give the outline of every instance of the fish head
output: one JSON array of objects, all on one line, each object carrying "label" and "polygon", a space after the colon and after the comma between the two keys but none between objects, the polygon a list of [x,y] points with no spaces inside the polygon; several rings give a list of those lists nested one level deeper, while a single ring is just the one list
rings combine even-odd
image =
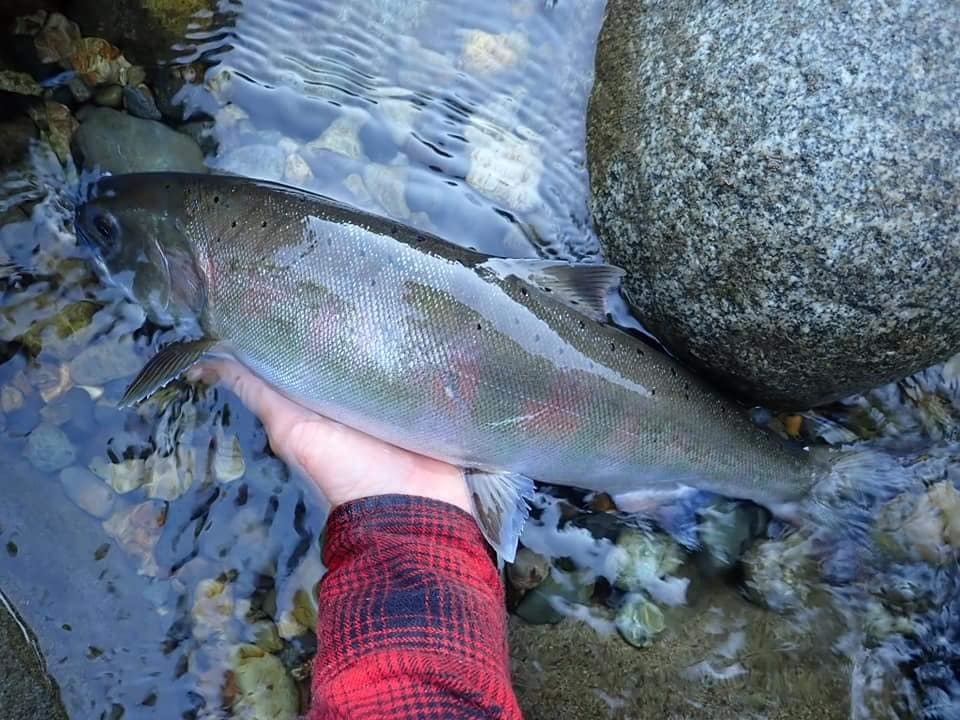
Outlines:
[{"label": "fish head", "polygon": [[79,242],[91,256],[99,273],[106,282],[122,289],[128,297],[142,306],[152,321],[161,325],[172,325],[182,320],[199,318],[205,303],[205,285],[196,254],[185,231],[188,221],[187,180],[170,173],[146,173],[103,177],[91,186],[87,197],[75,210],[75,226]]}]

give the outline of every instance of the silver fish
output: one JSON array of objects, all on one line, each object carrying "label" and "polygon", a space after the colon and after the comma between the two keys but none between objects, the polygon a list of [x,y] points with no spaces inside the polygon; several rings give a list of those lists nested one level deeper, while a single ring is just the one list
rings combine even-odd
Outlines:
[{"label": "silver fish", "polygon": [[103,273],[143,305],[156,321],[184,328],[184,341],[162,349],[131,384],[123,402],[139,402],[209,352],[228,353],[288,397],[310,409],[393,444],[466,468],[485,534],[505,559],[511,560],[535,480],[623,495],[634,491],[672,491],[691,486],[758,502],[776,510],[805,497],[819,473],[809,454],[756,427],[738,407],[668,357],[606,322],[605,299],[616,287],[622,272],[612,266],[490,257],[330,199],[272,183],[227,176],[151,173],[103,178],[76,214],[77,235],[91,248]]}]

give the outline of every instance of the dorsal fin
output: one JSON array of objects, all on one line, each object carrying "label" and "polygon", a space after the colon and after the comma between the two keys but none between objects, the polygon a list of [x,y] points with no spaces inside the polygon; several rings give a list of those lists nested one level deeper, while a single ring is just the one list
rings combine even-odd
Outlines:
[{"label": "dorsal fin", "polygon": [[532,286],[552,294],[559,300],[595,320],[605,321],[607,313],[607,294],[616,290],[624,273],[623,269],[607,264],[577,264],[560,261],[492,258],[481,265],[501,277],[512,276]]}]

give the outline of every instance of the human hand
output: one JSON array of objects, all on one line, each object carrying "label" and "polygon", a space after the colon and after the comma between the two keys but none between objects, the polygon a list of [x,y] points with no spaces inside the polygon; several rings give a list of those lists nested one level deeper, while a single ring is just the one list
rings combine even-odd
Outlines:
[{"label": "human hand", "polygon": [[473,514],[473,506],[463,472],[455,466],[398,448],[308,410],[286,398],[235,360],[208,360],[191,370],[189,377],[211,383],[219,380],[239,398],[264,424],[273,450],[280,458],[306,475],[319,487],[333,507],[355,499],[377,495],[394,494],[414,495],[445,501]]}]

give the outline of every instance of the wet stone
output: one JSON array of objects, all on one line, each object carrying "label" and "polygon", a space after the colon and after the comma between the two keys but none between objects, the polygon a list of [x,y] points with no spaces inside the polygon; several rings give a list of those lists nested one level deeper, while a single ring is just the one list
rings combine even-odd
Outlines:
[{"label": "wet stone", "polygon": [[615,625],[622,638],[632,645],[639,648],[645,648],[650,646],[658,635],[665,629],[666,625],[663,613],[660,608],[642,593],[630,593],[624,600],[615,617]]},{"label": "wet stone", "polygon": [[84,116],[74,138],[74,145],[86,168],[98,167],[115,174],[168,170],[202,172],[206,170],[200,149],[192,139],[156,121],[134,117],[128,114],[107,108],[92,108]]},{"label": "wet stone", "polygon": [[14,386],[10,385],[4,385],[0,390],[0,410],[4,413],[11,413],[21,408],[24,403],[24,393]]},{"label": "wet stone", "polygon": [[729,501],[722,501],[706,509],[701,515],[698,533],[705,563],[715,570],[721,570],[731,567],[737,562],[752,539],[760,536],[766,527],[769,515],[764,509],[752,504]]},{"label": "wet stone", "polygon": [[514,563],[508,564],[506,570],[507,577],[512,586],[520,590],[530,590],[538,586],[549,576],[551,567],[549,559],[527,548],[521,548],[517,553]]},{"label": "wet stone", "polygon": [[273,718],[295,718],[299,710],[298,694],[292,680],[280,660],[275,656],[254,645],[243,645],[236,648],[233,657],[232,670],[236,685],[236,694],[233,700],[233,712],[240,717]]},{"label": "wet stone", "polygon": [[683,564],[684,556],[678,545],[667,536],[627,527],[621,532],[616,545],[613,561],[616,570],[614,584],[628,591],[638,591],[644,589],[652,581],[675,572]]},{"label": "wet stone", "polygon": [[0,91],[9,92],[24,95],[37,96],[41,94],[42,90],[40,86],[29,74],[10,70],[0,70]]},{"label": "wet stone", "polygon": [[149,576],[155,576],[160,572],[153,551],[166,523],[167,504],[163,501],[151,500],[140,504],[118,510],[108,519],[101,524],[105,532],[116,541],[123,551],[138,560],[140,573]]},{"label": "wet stone", "polygon": [[373,163],[364,168],[364,180],[366,188],[370,194],[390,217],[399,220],[406,220],[412,215],[405,198],[407,177],[407,168],[399,166],[390,166]]},{"label": "wet stone", "polygon": [[46,423],[42,423],[33,430],[28,437],[26,452],[28,460],[41,472],[55,472],[71,464],[76,459],[76,449],[66,434],[57,426]]},{"label": "wet stone", "polygon": [[101,479],[85,468],[79,467],[68,467],[61,471],[60,479],[67,496],[79,507],[91,515],[99,519],[104,519],[112,513],[116,497],[114,493]]},{"label": "wet stone", "polygon": [[38,137],[38,130],[34,123],[28,118],[23,117],[7,122],[0,123],[0,166],[9,166],[21,161],[27,154],[31,141]]},{"label": "wet stone", "polygon": [[34,36],[34,43],[38,58],[42,63],[59,63],[65,66],[81,39],[81,34],[78,25],[60,13],[50,13],[42,27]]},{"label": "wet stone", "polygon": [[92,98],[93,92],[88,83],[79,77],[73,77],[68,81],[67,86],[74,100],[78,103],[84,103],[88,101]]},{"label": "wet stone", "polygon": [[123,102],[124,89],[121,85],[111,84],[98,89],[93,95],[93,101],[98,105],[111,108],[119,108]]},{"label": "wet stone", "polygon": [[122,93],[124,106],[129,113],[138,117],[151,120],[160,120],[162,116],[157,106],[152,93],[146,85],[141,84],[136,86],[128,85],[124,87]]},{"label": "wet stone", "polygon": [[144,361],[137,355],[134,342],[131,338],[125,337],[115,341],[104,340],[86,348],[69,363],[71,376],[76,384],[98,386],[119,378],[130,377],[140,370]]},{"label": "wet stone", "polygon": [[248,177],[278,181],[283,179],[286,163],[286,157],[280,148],[270,145],[254,144],[239,147],[232,150],[217,161],[217,168]]}]

